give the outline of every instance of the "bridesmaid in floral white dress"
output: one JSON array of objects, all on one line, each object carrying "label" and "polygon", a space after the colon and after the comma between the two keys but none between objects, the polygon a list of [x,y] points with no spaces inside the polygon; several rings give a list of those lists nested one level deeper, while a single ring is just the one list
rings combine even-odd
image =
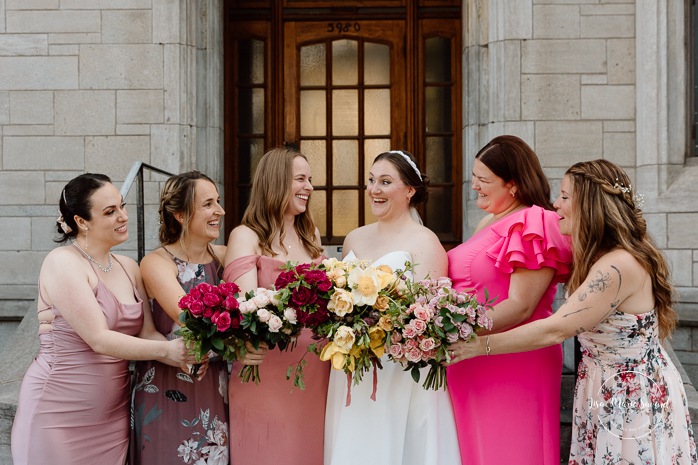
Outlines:
[{"label": "bridesmaid in floral white dress", "polygon": [[455,353],[454,363],[473,356],[518,352],[552,345],[576,334],[582,346],[583,359],[580,363],[575,395],[570,465],[660,464],[685,465],[698,463],[685,391],[679,374],[660,342],[674,329],[678,317],[672,307],[672,291],[667,263],[648,235],[640,207],[641,197],[636,194],[625,172],[607,159],[576,163],[566,172],[561,185],[561,195],[554,204],[560,217],[560,232],[572,237],[574,260],[573,272],[567,284],[572,293],[565,304],[550,317],[469,343],[457,343],[450,347]]}]

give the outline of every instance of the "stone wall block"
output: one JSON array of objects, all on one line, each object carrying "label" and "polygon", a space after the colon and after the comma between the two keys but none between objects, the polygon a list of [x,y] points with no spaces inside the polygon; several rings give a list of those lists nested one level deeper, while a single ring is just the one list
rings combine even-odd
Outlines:
[{"label": "stone wall block", "polygon": [[524,75],[522,82],[522,118],[528,120],[577,120],[580,115],[580,85],[578,76],[572,75]]},{"label": "stone wall block", "polygon": [[164,96],[162,90],[133,90],[131,91],[117,91],[116,100],[117,123],[125,124],[162,123],[164,118]]},{"label": "stone wall block", "polygon": [[164,45],[164,101],[165,123],[174,123],[182,121],[180,117],[181,113],[180,109],[181,93],[182,86],[181,81],[181,68],[180,45]]},{"label": "stone wall block", "polygon": [[80,49],[80,87],[91,89],[157,89],[163,87],[163,47],[155,44],[143,45],[123,44],[125,45],[82,45]]},{"label": "stone wall block", "polygon": [[54,56],[77,56],[79,53],[79,45],[75,44],[62,44],[58,45],[49,45],[49,55]]},{"label": "stone wall block", "polygon": [[181,155],[182,149],[180,141],[181,137],[180,130],[180,126],[175,124],[167,124],[163,125],[151,125],[151,147],[152,165],[172,173],[177,173],[193,168],[183,166],[181,162]]},{"label": "stone wall block", "polygon": [[4,143],[3,168],[7,170],[52,170],[56,169],[69,170],[80,170],[84,168],[84,145],[82,137],[7,137],[3,138]]},{"label": "stone wall block", "polygon": [[602,154],[603,140],[602,122],[572,121],[537,121],[536,128],[535,149],[543,166],[550,167],[568,167],[579,161],[591,160],[600,158]]},{"label": "stone wall block", "polygon": [[31,234],[32,250],[39,251],[49,251],[56,247],[57,243],[53,240],[58,237],[56,225],[56,215],[49,217],[35,217],[31,218]]},{"label": "stone wall block", "polygon": [[21,56],[46,55],[48,48],[48,36],[45,34],[2,34],[0,37],[0,56]]},{"label": "stone wall block", "polygon": [[3,239],[0,243],[0,250],[31,250],[32,246],[31,241],[31,219],[18,217],[2,217],[0,220],[0,235]]},{"label": "stone wall block", "polygon": [[10,93],[6,91],[0,91],[0,125],[8,124],[10,121]]},{"label": "stone wall block", "polygon": [[149,124],[116,124],[116,135],[150,135],[151,129]]},{"label": "stone wall block", "polygon": [[580,9],[581,15],[587,15],[591,16],[595,15],[602,16],[627,15],[634,15],[635,9],[635,5],[631,2],[625,2],[621,4],[612,4],[590,5],[580,5]]},{"label": "stone wall block", "polygon": [[611,39],[607,41],[608,61],[608,84],[635,84],[635,39]]},{"label": "stone wall block", "polygon": [[4,33],[6,32],[5,27],[5,17],[6,15],[5,0],[0,0],[0,33]]},{"label": "stone wall block", "polygon": [[604,131],[609,132],[635,132],[635,120],[621,121],[615,121],[611,120],[609,121],[604,121]]},{"label": "stone wall block", "polygon": [[[44,180],[43,173],[30,171],[19,172],[7,171],[0,171],[0,205],[19,205],[44,204]],[[28,185],[32,188],[27,189]],[[1,278],[0,282],[4,282]]]},{"label": "stone wall block", "polygon": [[581,87],[581,115],[582,119],[619,119],[626,120],[635,118],[635,110],[636,106],[635,101],[635,86],[629,85],[602,86],[589,85]]},{"label": "stone wall block", "polygon": [[60,0],[6,0],[6,10],[54,10],[59,9],[60,5]]},{"label": "stone wall block", "polygon": [[101,43],[101,33],[56,33],[48,35],[48,41],[50,45],[57,44],[97,44]]},{"label": "stone wall block", "polygon": [[73,11],[59,10],[47,11],[38,10],[34,11],[6,11],[7,32],[26,33],[53,33],[100,32],[101,26],[100,12],[95,10],[89,11]]},{"label": "stone wall block", "polygon": [[550,74],[555,73],[606,73],[606,52],[605,41],[601,40],[530,40],[522,43],[522,73]]},{"label": "stone wall block", "polygon": [[[673,248],[685,248],[698,249],[698,237],[695,233],[695,225],[698,224],[698,213],[670,213],[668,216],[668,247]],[[690,258],[690,254],[683,253]]]},{"label": "stone wall block", "polygon": [[623,167],[634,167],[636,162],[635,158],[636,148],[636,137],[634,132],[608,132],[604,134],[603,151],[603,158],[607,159]]},{"label": "stone wall block", "polygon": [[691,259],[691,255],[686,253],[685,250],[670,249],[663,251],[666,257],[671,271],[671,276],[673,285],[678,286],[693,286],[693,281],[692,277],[693,271],[693,263]]},{"label": "stone wall block", "polygon": [[608,84],[608,78],[607,74],[581,74],[581,81],[582,85],[604,85]]},{"label": "stone wall block", "polygon": [[492,42],[500,40],[515,39],[530,39],[533,34],[533,6],[531,0],[524,0],[513,2],[509,0],[495,0],[490,2],[492,10],[488,12],[488,19],[497,22],[490,29],[489,41]]},{"label": "stone wall block", "polygon": [[[643,217],[647,224],[647,229],[650,234],[659,248],[664,249],[667,247],[668,240],[667,233],[667,215],[662,213],[647,213],[643,212]],[[638,183],[638,191],[642,192],[641,186]]]},{"label": "stone wall block", "polygon": [[134,161],[143,161],[150,164],[150,136],[109,136],[105,137],[85,137],[85,171],[104,173],[116,181],[125,179]]},{"label": "stone wall block", "polygon": [[7,265],[0,268],[0,281],[4,284],[13,284],[17,285],[21,284],[37,286],[36,285],[42,263],[46,255],[45,251],[0,251],[0,262]]},{"label": "stone wall block", "polygon": [[575,5],[534,5],[533,10],[533,37],[537,39],[547,38],[552,39],[571,39],[580,37],[580,13],[579,6]]},{"label": "stone wall block", "polygon": [[53,92],[49,91],[14,91],[10,93],[10,122],[13,124],[52,124],[54,111]]},{"label": "stone wall block", "polygon": [[115,91],[56,91],[55,96],[55,125],[57,134],[68,135],[109,135],[115,133]]},{"label": "stone wall block", "polygon": [[635,34],[635,15],[615,15],[613,16],[582,16],[580,19],[580,29],[582,38],[632,38]]},{"label": "stone wall block", "polygon": [[[116,1],[112,0],[61,0],[61,8],[68,10],[108,10],[112,9],[116,10],[123,9],[151,9],[151,0],[120,0]],[[170,2],[172,4],[179,2]]]},{"label": "stone wall block", "polygon": [[152,13],[148,10],[107,10],[102,12],[102,43],[152,43]]},{"label": "stone wall block", "polygon": [[54,135],[54,127],[52,124],[42,125],[29,125],[24,124],[20,125],[7,125],[3,127],[3,136],[50,136]]},{"label": "stone wall block", "polygon": [[698,263],[694,262],[693,267],[693,286],[698,286]]},{"label": "stone wall block", "polygon": [[0,90],[35,90],[58,89],[76,89],[78,85],[78,57],[0,57]]},{"label": "stone wall block", "polygon": [[153,42],[161,44],[178,44],[183,43],[181,36],[184,30],[181,24],[181,10],[186,6],[181,2],[173,2],[169,0],[152,0],[153,34]]}]

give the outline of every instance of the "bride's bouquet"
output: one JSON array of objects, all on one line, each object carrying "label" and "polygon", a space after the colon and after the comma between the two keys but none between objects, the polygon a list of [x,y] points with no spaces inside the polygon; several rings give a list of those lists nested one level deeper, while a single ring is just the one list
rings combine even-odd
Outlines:
[{"label": "bride's bouquet", "polygon": [[[327,306],[329,318],[312,328],[316,336],[329,341],[322,349],[314,348],[322,361],[330,361],[334,369],[342,370],[348,375],[348,385],[360,383],[367,370],[374,369],[374,388],[376,380],[376,368],[382,368],[380,360],[384,353],[388,336],[394,325],[390,314],[396,314],[405,309],[407,288],[403,274],[412,266],[406,262],[406,270],[394,270],[385,265],[372,267],[370,261],[357,260],[344,262],[333,258],[323,261],[322,265],[333,286]],[[375,389],[371,398],[375,399]],[[351,400],[348,393],[347,404]]]},{"label": "bride's bouquet", "polygon": [[436,279],[427,279],[409,284],[412,302],[406,310],[396,309],[389,312],[394,322],[388,348],[391,359],[402,364],[416,382],[420,381],[420,369],[429,366],[429,370],[422,386],[426,389],[446,388],[446,369],[441,363],[451,359],[446,346],[461,340],[471,340],[479,329],[492,329],[492,320],[486,315],[491,302],[487,296],[485,304],[478,302],[476,296],[463,291],[459,292],[452,288],[452,283],[449,278],[444,277]]}]

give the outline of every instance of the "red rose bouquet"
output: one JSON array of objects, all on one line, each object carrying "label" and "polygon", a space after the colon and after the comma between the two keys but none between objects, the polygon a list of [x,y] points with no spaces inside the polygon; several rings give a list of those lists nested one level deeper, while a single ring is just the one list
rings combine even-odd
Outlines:
[{"label": "red rose bouquet", "polygon": [[[224,283],[215,286],[207,283],[199,284],[193,288],[184,296],[180,300],[178,304],[182,311],[179,317],[182,326],[178,332],[182,336],[190,350],[200,362],[211,350],[229,361],[235,359],[235,353],[231,350],[230,340],[234,335],[234,331],[240,327],[242,316],[239,310],[239,302],[236,298],[240,288],[234,283]],[[199,365],[195,365],[192,371],[192,375],[196,376]]]},{"label": "red rose bouquet", "polygon": [[[328,305],[333,285],[323,267],[314,263],[294,264],[288,262],[275,281],[275,287],[278,293],[279,307],[284,313],[289,312],[295,313],[299,327],[314,329],[329,319]],[[289,367],[286,376],[288,380],[293,376],[295,386],[304,389],[303,369],[306,363],[304,359],[306,351],[298,363]],[[316,352],[316,343],[308,347],[308,351]]]}]

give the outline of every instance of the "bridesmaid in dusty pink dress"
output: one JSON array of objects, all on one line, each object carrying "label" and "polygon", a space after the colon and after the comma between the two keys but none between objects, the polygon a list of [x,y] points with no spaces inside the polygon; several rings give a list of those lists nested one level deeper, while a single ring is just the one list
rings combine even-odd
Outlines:
[{"label": "bridesmaid in dusty pink dress", "polygon": [[[449,274],[456,289],[474,289],[480,299],[485,300],[485,291],[497,300],[490,314],[494,323],[494,333],[551,315],[556,286],[568,274],[571,260],[569,241],[560,234],[557,215],[552,209],[549,185],[535,154],[525,142],[515,136],[500,136],[488,143],[476,156],[473,167],[472,187],[478,194],[478,207],[489,213],[478,225],[474,235],[465,243],[449,251]],[[469,465],[559,465],[559,403],[562,360],[562,350],[560,344],[530,352],[465,360],[448,367],[448,384],[456,417],[462,462]]]},{"label": "bridesmaid in dusty pink dress", "polygon": [[[308,331],[300,335],[295,351],[287,352],[261,350],[248,355],[245,364],[260,364],[261,383],[241,383],[237,375],[242,365],[234,364],[229,385],[231,465],[270,464],[280,462],[289,465],[322,465],[325,409],[330,366],[314,356],[306,356],[305,376],[306,390],[294,389],[291,382],[286,380],[286,370],[299,360],[312,340]],[[306,263],[323,259],[319,233],[313,222],[308,209],[308,202],[313,189],[311,182],[310,167],[305,156],[289,149],[277,148],[269,151],[261,158],[255,173],[250,202],[240,225],[229,235],[223,280],[236,282],[244,292],[261,287],[271,288],[286,261]]]},{"label": "bridesmaid in dusty pink dress", "polygon": [[137,265],[131,258],[111,254],[110,249],[128,239],[127,218],[122,196],[105,175],[87,173],[70,180],[61,194],[58,224],[59,242],[73,241],[73,245],[55,249],[48,254],[40,270],[38,311],[40,351],[23,378],[12,434],[12,452],[14,465],[71,465],[124,464],[126,457],[129,433],[129,384],[128,361],[156,358],[176,366],[192,361],[181,341],[167,341],[154,327]]}]

